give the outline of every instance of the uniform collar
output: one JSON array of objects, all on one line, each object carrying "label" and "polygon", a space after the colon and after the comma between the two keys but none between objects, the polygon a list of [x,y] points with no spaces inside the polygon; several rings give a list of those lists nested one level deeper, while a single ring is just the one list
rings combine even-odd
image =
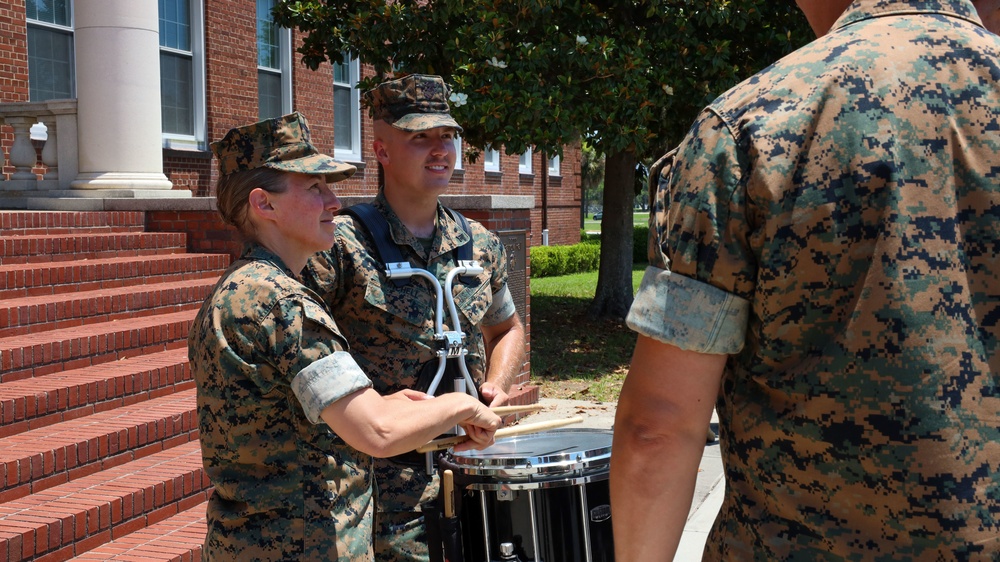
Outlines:
[{"label": "uniform collar", "polygon": [[831,32],[861,21],[889,15],[916,14],[938,14],[954,16],[967,20],[981,26],[981,22],[973,6],[969,0],[854,0],[833,26]]},{"label": "uniform collar", "polygon": [[246,244],[241,255],[241,259],[249,261],[262,261],[270,263],[291,277],[297,278],[297,275],[292,272],[279,256],[263,246],[255,242]]},{"label": "uniform collar", "polygon": [[[465,244],[470,238],[446,210],[442,204],[438,201],[436,212],[436,226],[430,259],[449,252]],[[386,218],[393,241],[397,246],[411,246],[415,251],[423,247],[421,243],[410,232],[392,209],[385,197],[383,191],[380,189],[372,205]],[[427,255],[418,251],[418,255]]]}]

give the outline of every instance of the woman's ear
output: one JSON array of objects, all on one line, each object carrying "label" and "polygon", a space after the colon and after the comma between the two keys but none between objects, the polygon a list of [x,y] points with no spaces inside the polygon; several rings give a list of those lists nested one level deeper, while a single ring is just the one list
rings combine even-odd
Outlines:
[{"label": "woman's ear", "polygon": [[255,188],[250,193],[248,202],[249,208],[254,215],[263,218],[268,218],[274,209],[271,203],[270,194],[265,190],[261,188]]}]

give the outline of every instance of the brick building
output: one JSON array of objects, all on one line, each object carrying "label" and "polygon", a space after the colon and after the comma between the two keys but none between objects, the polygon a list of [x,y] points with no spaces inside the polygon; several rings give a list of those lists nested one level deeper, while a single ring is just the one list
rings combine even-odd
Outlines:
[{"label": "brick building", "polygon": [[[207,146],[231,127],[296,110],[308,116],[318,148],[358,165],[359,174],[339,187],[345,195],[370,199],[377,187],[377,163],[371,151],[371,122],[360,107],[358,91],[353,88],[361,74],[372,71],[355,61],[341,65],[325,65],[313,72],[299,62],[294,50],[298,37],[290,30],[276,28],[270,20],[270,9],[277,0],[187,0],[80,2],[69,0],[11,0],[0,5],[0,124],[0,137],[6,156],[5,176],[0,177],[0,208],[46,208],[94,210],[98,203],[79,199],[134,199],[131,209],[139,208],[138,200],[156,199],[159,207],[195,208],[197,204],[178,200],[210,196],[217,173]],[[579,241],[580,153],[578,147],[567,147],[562,158],[543,163],[538,154],[507,155],[500,151],[488,152],[475,163],[462,162],[453,179],[450,204],[493,222],[497,228],[524,228],[528,245],[542,244],[544,228],[552,245]],[[45,169],[30,157],[28,129],[37,119],[58,139],[58,149],[40,150]],[[57,169],[33,185],[25,170],[30,168],[40,176],[48,169]],[[511,224],[507,219],[517,216],[531,224]],[[542,166],[550,174],[543,189]]]}]

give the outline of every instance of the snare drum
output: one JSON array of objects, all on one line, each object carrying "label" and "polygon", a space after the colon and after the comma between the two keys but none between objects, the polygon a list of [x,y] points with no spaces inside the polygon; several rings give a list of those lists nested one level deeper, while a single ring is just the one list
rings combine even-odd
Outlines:
[{"label": "snare drum", "polygon": [[587,429],[562,429],[516,437],[498,439],[494,445],[484,450],[456,453],[442,459],[443,465],[454,471],[458,507],[462,527],[465,558],[467,562],[493,562],[501,559],[500,544],[510,543],[521,562],[612,562],[614,558],[608,479],[612,439],[612,431]]}]

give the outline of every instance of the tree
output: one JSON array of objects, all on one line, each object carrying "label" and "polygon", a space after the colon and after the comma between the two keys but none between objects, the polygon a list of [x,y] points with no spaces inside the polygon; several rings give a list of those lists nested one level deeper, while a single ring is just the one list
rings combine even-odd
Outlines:
[{"label": "tree", "polygon": [[581,229],[584,225],[583,220],[591,207],[591,203],[603,199],[603,183],[605,163],[603,154],[599,153],[584,140],[581,144]]},{"label": "tree", "polygon": [[532,145],[545,154],[561,154],[562,146],[583,137],[606,157],[601,265],[591,314],[623,318],[631,304],[632,209],[636,164],[640,158],[652,159],[679,140],[701,108],[721,92],[803,42],[807,28],[803,17],[791,3],[760,0],[282,0],[274,10],[277,23],[306,33],[299,53],[311,69],[326,61],[342,62],[344,53],[351,52],[375,68],[377,76],[358,85],[367,89],[390,74],[418,72],[440,74],[453,86],[453,113],[464,128],[463,140],[474,148],[503,145],[509,154],[519,154]]}]

